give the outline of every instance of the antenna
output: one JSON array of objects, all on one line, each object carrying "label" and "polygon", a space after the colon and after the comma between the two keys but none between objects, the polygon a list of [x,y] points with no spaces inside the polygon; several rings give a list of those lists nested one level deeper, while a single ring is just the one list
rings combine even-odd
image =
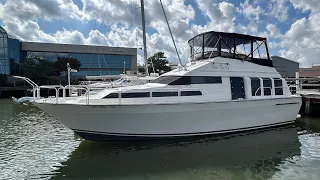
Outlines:
[{"label": "antenna", "polygon": [[160,2],[165,18],[166,22],[168,26],[169,31],[174,45],[176,53],[177,53],[178,59],[182,67],[184,67],[185,71],[186,69],[186,67],[182,64],[178,51],[174,40],[170,26],[168,22],[168,20],[164,9],[162,1],[160,0]]},{"label": "antenna", "polygon": [[143,37],[144,52],[145,68],[145,75],[147,76],[149,75],[148,70],[148,65],[147,54],[146,39],[145,21],[144,6],[144,0],[141,0],[141,11],[142,21]]}]

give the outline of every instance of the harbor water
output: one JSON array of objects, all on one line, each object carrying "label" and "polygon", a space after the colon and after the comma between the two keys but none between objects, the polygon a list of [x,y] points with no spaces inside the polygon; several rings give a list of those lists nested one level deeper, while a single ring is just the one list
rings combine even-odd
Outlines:
[{"label": "harbor water", "polygon": [[101,142],[85,141],[48,114],[33,106],[18,104],[13,104],[11,99],[0,100],[0,179],[12,180],[39,179],[64,179],[89,180],[102,179],[153,180],[173,179],[190,180],[228,179],[232,180],[253,179],[281,179],[285,180],[296,179],[316,180],[320,179],[320,119],[304,117],[298,119],[295,124],[288,126],[262,130],[231,134],[178,139],[149,141],[115,142]]}]

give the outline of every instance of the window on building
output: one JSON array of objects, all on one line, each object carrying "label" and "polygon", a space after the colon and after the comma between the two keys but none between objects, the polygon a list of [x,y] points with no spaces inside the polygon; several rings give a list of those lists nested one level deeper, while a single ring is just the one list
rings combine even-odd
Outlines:
[{"label": "window on building", "polygon": [[280,79],[274,79],[274,84],[275,88],[274,86],[275,90],[275,95],[283,95],[283,89],[282,80]]},{"label": "window on building", "polygon": [[264,93],[265,96],[270,96],[271,95],[272,83],[270,78],[263,78]]},{"label": "window on building", "polygon": [[252,96],[261,96],[261,90],[260,86],[261,87],[260,83],[260,79],[258,78],[251,78],[251,84]]}]

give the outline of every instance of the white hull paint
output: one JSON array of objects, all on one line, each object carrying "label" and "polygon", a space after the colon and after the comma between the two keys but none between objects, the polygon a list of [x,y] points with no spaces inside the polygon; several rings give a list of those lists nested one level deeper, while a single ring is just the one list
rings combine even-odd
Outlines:
[{"label": "white hull paint", "polygon": [[[79,134],[104,136],[149,138],[158,138],[201,135],[223,133],[262,128],[291,123],[296,119],[301,103],[301,97],[293,97],[252,100],[240,100],[216,102],[192,103],[168,104],[130,105],[86,105],[64,104],[34,103],[36,106],[52,115],[59,120],[65,125]],[[94,140],[96,137],[90,137],[86,139]]]}]

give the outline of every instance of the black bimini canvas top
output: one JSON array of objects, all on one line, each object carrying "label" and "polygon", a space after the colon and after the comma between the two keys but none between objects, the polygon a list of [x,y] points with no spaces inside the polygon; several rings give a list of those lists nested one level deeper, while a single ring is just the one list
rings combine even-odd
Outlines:
[{"label": "black bimini canvas top", "polygon": [[236,46],[244,44],[250,44],[252,40],[259,41],[264,41],[268,40],[266,38],[248,35],[236,33],[220,32],[214,31],[210,31],[208,32],[202,33],[192,38],[188,41],[189,45],[196,46],[201,46],[205,45],[205,47],[215,47],[219,40],[219,36],[220,37],[228,44],[226,44],[222,44],[222,49],[227,49],[230,47],[226,45]]},{"label": "black bimini canvas top", "polygon": [[[210,31],[203,33],[199,34],[189,40],[188,42],[190,46],[192,60],[196,60],[210,58],[216,56],[224,57],[243,60],[249,61],[260,65],[272,67],[272,62],[269,55],[266,38],[248,35],[236,33]],[[266,58],[261,58],[261,55],[266,55]],[[266,54],[260,54],[265,53]]]}]

